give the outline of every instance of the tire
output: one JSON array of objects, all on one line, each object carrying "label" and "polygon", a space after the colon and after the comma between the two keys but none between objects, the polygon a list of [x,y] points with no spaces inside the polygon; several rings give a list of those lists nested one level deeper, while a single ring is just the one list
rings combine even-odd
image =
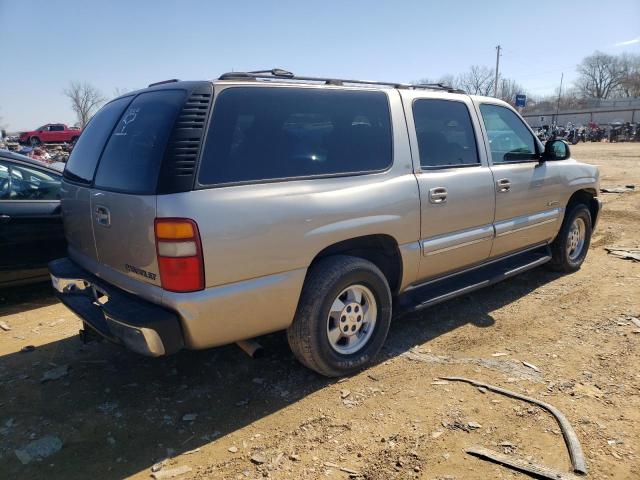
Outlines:
[{"label": "tire", "polygon": [[73,137],[72,137],[70,141],[71,145],[75,145],[78,140],[79,137],[75,136]]},{"label": "tire", "polygon": [[34,136],[29,138],[29,145],[33,146],[37,146],[41,144],[41,142],[39,138]]},{"label": "tire", "polygon": [[[547,265],[551,270],[569,273],[577,271],[581,266],[585,259],[589,248],[592,231],[592,221],[591,214],[588,208],[585,204],[579,203],[571,207],[564,219],[560,230],[557,236],[551,245],[552,259]],[[576,234],[576,228],[579,230]]]},{"label": "tire", "polygon": [[[302,364],[324,376],[333,377],[349,375],[369,365],[380,351],[386,339],[391,319],[392,303],[390,288],[384,275],[372,262],[356,257],[338,255],[323,259],[310,268],[303,287],[295,317],[287,332],[288,342],[293,353]],[[359,291],[361,300],[357,301]]]}]

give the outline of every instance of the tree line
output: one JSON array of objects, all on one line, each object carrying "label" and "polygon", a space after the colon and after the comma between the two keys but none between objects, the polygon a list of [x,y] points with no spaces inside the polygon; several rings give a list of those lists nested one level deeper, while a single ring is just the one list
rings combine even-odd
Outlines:
[{"label": "tree line", "polygon": [[[640,97],[640,54],[630,54],[612,55],[597,51],[582,60],[576,67],[578,76],[575,81],[561,92],[559,108],[574,108],[586,105],[588,101],[595,99],[626,98]],[[457,75],[448,74],[434,80],[426,78],[413,82],[414,84],[427,83],[439,83],[463,90],[470,94],[489,96],[493,96],[496,78],[494,68],[482,65],[472,65],[468,71]],[[63,94],[69,98],[73,110],[77,117],[77,125],[83,128],[100,106],[106,102],[107,98],[99,89],[87,82],[71,82]],[[528,94],[526,87],[509,78],[498,77],[497,97],[514,106],[516,94],[527,94],[527,109],[556,105],[559,95],[537,96]],[[126,90],[116,88],[113,96],[124,94]]]},{"label": "tree line", "polygon": [[[497,97],[514,106],[516,94],[527,94],[527,107],[542,106],[546,103],[556,105],[560,93],[560,108],[585,106],[588,101],[617,98],[631,98],[640,97],[640,55],[624,53],[620,55],[612,55],[597,51],[582,60],[576,67],[578,76],[572,85],[565,86],[562,92],[556,91],[555,95],[539,96],[530,94],[526,87],[511,79],[503,77],[498,79]],[[426,78],[412,83],[439,83],[464,90],[469,94],[489,96],[494,96],[495,80],[495,69],[481,65],[472,65],[468,71],[458,75],[446,74],[435,80]]]}]

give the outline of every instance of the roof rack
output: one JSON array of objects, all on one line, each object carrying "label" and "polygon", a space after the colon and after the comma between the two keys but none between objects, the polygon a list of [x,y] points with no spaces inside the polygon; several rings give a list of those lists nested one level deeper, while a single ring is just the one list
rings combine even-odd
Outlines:
[{"label": "roof rack", "polygon": [[221,80],[256,80],[260,79],[267,80],[283,80],[305,82],[321,82],[330,85],[335,85],[356,84],[384,86],[401,89],[424,89],[445,91],[451,93],[466,93],[465,91],[439,83],[429,84],[409,84],[393,82],[385,82],[365,80],[342,79],[318,77],[296,76],[291,72],[281,69],[276,68],[269,70],[263,70],[243,72],[230,72],[222,74],[218,79]]}]

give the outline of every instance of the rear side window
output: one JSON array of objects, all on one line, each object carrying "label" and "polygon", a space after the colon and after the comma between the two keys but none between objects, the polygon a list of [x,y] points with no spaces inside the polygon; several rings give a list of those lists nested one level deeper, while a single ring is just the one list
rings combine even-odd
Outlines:
[{"label": "rear side window", "polygon": [[419,150],[421,166],[425,168],[437,168],[479,165],[479,160],[475,135],[468,108],[463,102],[433,99],[419,99],[413,102],[413,113]]},{"label": "rear side window", "polygon": [[386,93],[371,91],[349,91],[296,88],[233,87],[221,92],[215,103],[212,122],[208,135],[198,179],[200,184],[208,185],[314,176],[364,173],[384,170],[392,164],[392,146],[390,116]]},{"label": "rear side window", "polygon": [[489,140],[493,163],[502,163],[538,160],[535,139],[524,123],[513,111],[502,106],[489,104],[481,104],[480,109]]},{"label": "rear side window", "polygon": [[158,174],[171,129],[184,102],[186,94],[185,90],[162,90],[140,94],[134,99],[119,119],[108,141],[99,164],[95,180],[95,187],[129,193],[150,194],[155,193],[158,178]]},{"label": "rear side window", "polygon": [[72,152],[66,165],[64,173],[65,178],[82,183],[90,183],[93,179],[96,166],[103,148],[116,123],[133,97],[125,97],[113,101],[106,105],[99,111],[94,116],[83,131]]}]

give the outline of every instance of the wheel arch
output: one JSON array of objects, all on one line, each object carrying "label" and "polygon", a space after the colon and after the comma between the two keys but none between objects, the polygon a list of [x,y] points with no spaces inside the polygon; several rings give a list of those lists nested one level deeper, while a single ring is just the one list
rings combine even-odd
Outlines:
[{"label": "wheel arch", "polygon": [[373,234],[363,236],[355,237],[337,242],[326,247],[316,254],[311,263],[309,269],[321,259],[335,255],[347,255],[362,258],[371,262],[379,268],[387,280],[392,294],[397,294],[402,282],[403,266],[402,259],[398,243],[393,236],[386,234]]},{"label": "wheel arch", "polygon": [[572,208],[574,206],[580,203],[584,204],[588,207],[591,214],[592,225],[596,224],[599,211],[598,203],[596,199],[597,195],[597,192],[595,188],[584,188],[574,192],[569,199],[565,211],[565,216]]}]

